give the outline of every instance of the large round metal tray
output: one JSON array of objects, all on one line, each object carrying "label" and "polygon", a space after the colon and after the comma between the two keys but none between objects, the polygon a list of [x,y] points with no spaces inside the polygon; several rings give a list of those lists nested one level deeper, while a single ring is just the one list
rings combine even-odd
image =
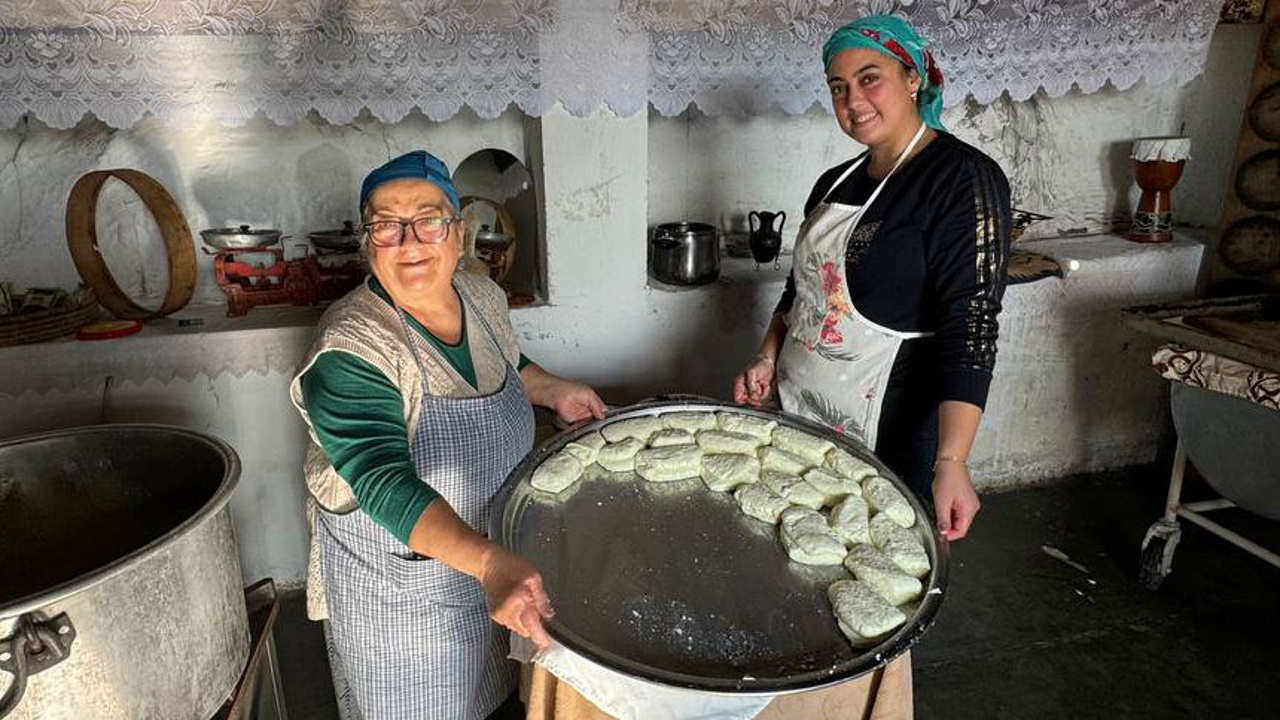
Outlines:
[{"label": "large round metal tray", "polygon": [[[671,686],[731,694],[778,694],[819,688],[852,679],[885,664],[911,647],[932,623],[940,607],[948,576],[948,550],[921,503],[908,488],[864,447],[840,433],[796,416],[711,401],[647,403],[613,411],[605,419],[568,429],[538,446],[515,468],[496,497],[490,521],[490,537],[537,565],[556,613],[547,624],[550,635],[572,651],[626,675]],[[631,473],[583,479],[556,497],[536,491],[528,484],[535,467],[570,441],[619,419],[681,411],[727,411],[765,417],[828,439],[876,467],[904,493],[917,513],[916,531],[933,564],[920,603],[907,611],[908,622],[874,648],[856,652],[838,628],[825,593],[828,584],[849,574],[841,567],[819,568],[790,562],[779,542],[777,528],[742,514],[731,494],[709,491],[699,478],[661,485],[644,481]]]}]

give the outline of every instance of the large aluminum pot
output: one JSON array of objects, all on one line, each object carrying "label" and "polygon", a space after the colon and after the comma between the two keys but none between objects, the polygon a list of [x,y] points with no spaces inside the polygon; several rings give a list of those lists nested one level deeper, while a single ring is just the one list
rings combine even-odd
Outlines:
[{"label": "large aluminum pot", "polygon": [[682,222],[658,225],[655,229],[649,244],[648,267],[650,276],[663,283],[682,285],[698,285],[714,281],[719,276],[720,268],[718,233],[714,226],[702,223]]},{"label": "large aluminum pot", "polygon": [[227,503],[239,479],[240,463],[234,451],[221,441],[185,429],[154,425],[114,425],[58,431],[0,442],[0,718],[7,720],[208,720],[231,694],[248,658],[249,637],[240,570]]}]

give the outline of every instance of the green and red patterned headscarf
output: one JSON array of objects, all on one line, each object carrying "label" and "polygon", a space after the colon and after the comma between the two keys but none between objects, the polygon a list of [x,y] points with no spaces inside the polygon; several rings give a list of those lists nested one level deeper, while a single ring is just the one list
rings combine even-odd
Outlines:
[{"label": "green and red patterned headscarf", "polygon": [[935,130],[946,131],[941,121],[943,75],[927,48],[927,41],[902,19],[891,15],[871,15],[849,23],[836,30],[823,46],[822,53],[824,68],[829,68],[834,57],[842,51],[857,48],[872,49],[894,58],[919,74],[920,82],[916,101],[922,120]]}]

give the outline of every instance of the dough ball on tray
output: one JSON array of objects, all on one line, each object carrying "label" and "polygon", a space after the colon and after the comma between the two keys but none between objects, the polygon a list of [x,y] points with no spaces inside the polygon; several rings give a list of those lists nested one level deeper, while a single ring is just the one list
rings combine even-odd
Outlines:
[{"label": "dough ball on tray", "polygon": [[572,455],[562,450],[543,461],[534,472],[530,480],[531,487],[542,492],[560,493],[578,480],[583,474],[583,465]]}]

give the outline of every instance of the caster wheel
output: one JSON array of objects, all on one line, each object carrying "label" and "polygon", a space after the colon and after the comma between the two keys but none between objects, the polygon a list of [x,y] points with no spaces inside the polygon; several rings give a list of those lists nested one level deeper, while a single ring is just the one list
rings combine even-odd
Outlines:
[{"label": "caster wheel", "polygon": [[1141,554],[1139,576],[1141,583],[1149,590],[1157,590],[1171,569],[1165,562],[1165,551],[1169,543],[1166,537],[1154,536],[1143,547]]},{"label": "caster wheel", "polygon": [[1139,573],[1142,584],[1149,589],[1156,590],[1171,571],[1173,555],[1181,536],[1181,529],[1175,521],[1159,520],[1148,529],[1142,544]]}]

